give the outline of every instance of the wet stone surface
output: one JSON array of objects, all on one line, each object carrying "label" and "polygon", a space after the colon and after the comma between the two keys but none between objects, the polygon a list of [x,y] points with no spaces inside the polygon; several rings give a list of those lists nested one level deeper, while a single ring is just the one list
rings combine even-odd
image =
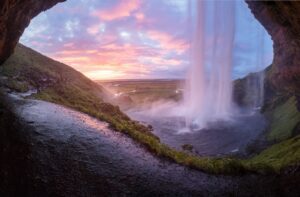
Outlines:
[{"label": "wet stone surface", "polygon": [[[7,158],[15,168],[21,169],[16,183],[19,189],[13,191],[24,196],[227,196],[248,194],[252,197],[254,190],[256,194],[275,194],[270,185],[280,187],[281,179],[274,177],[258,177],[254,175],[232,176],[213,176],[172,163],[147,152],[144,148],[123,134],[110,130],[106,124],[84,114],[53,104],[41,101],[27,100],[11,98],[16,113],[21,119],[25,129],[18,130],[18,140],[23,142],[21,147],[8,154],[16,155],[21,154],[21,160],[15,163]],[[0,193],[7,194],[6,188],[0,187]],[[16,150],[27,148],[25,152],[20,153]],[[285,192],[278,189],[279,193]],[[12,187],[12,183],[7,184]]]}]

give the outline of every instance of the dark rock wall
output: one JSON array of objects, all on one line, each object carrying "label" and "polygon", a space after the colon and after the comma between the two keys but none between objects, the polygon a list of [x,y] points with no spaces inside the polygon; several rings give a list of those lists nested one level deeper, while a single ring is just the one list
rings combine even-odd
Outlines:
[{"label": "dark rock wall", "polygon": [[22,124],[18,117],[13,113],[11,109],[12,107],[2,95],[0,91],[0,196],[27,196],[27,188],[29,188],[30,177],[28,174],[30,165],[28,164],[28,160],[30,148],[27,143],[27,139],[26,138],[28,130],[27,126]]},{"label": "dark rock wall", "polygon": [[272,72],[269,79],[274,86],[279,90],[283,91],[287,91],[293,94],[299,94],[300,90],[300,2],[292,1],[246,1],[249,7],[254,15],[258,20],[263,25],[270,35],[273,41],[274,52],[274,56]]},{"label": "dark rock wall", "polygon": [[21,36],[25,29],[29,24],[31,19],[37,15],[41,12],[46,10],[50,8],[59,2],[62,2],[66,0],[0,0],[0,64],[4,62],[12,53]]}]

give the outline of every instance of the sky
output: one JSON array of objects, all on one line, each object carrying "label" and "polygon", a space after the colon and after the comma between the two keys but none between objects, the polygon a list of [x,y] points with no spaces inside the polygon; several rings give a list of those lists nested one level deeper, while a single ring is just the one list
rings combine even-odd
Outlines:
[{"label": "sky", "polygon": [[[190,21],[189,0],[67,0],[67,2],[61,3],[34,18],[20,39],[21,43],[47,56],[71,66],[93,80],[119,79],[185,78],[189,65],[191,32],[189,27]],[[273,56],[272,41],[267,33],[251,13],[244,1],[236,1],[235,37],[234,41],[232,78],[242,77],[250,72],[254,72],[262,69],[271,63]],[[264,58],[260,66],[257,62],[258,54]],[[210,32],[205,32],[205,38],[209,39],[214,35]],[[207,23],[212,13],[207,9],[206,18]],[[263,36],[263,40],[258,35],[260,31]]]}]

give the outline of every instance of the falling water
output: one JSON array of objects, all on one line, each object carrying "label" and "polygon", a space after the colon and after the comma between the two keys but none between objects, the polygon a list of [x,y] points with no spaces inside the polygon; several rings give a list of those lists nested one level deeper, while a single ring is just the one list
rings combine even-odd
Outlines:
[{"label": "falling water", "polygon": [[247,97],[250,101],[250,106],[249,104],[250,109],[256,109],[261,107],[263,103],[264,97],[264,71],[265,65],[266,67],[264,56],[265,58],[264,45],[265,32],[263,28],[264,27],[259,26],[255,28],[256,32],[257,43],[254,47],[257,54],[253,57],[255,58],[253,62],[255,70],[256,73],[251,74],[247,79],[247,84],[246,89],[247,93]]},{"label": "falling water", "polygon": [[[191,24],[192,37],[191,42],[191,66],[188,74],[185,92],[186,122],[188,127],[200,128],[205,126],[207,122],[218,119],[226,119],[231,115],[232,101],[232,79],[231,75],[232,71],[232,55],[235,27],[235,5],[234,1],[220,1],[216,2],[200,1],[194,1],[190,0],[190,13],[192,19]],[[213,18],[208,18],[205,12],[208,8],[213,10]],[[210,31],[214,32],[212,34],[206,33]]]}]

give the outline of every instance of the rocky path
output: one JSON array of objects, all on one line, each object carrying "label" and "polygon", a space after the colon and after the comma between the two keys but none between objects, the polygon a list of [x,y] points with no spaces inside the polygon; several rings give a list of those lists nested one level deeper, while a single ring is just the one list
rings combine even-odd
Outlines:
[{"label": "rocky path", "polygon": [[279,183],[275,177],[258,177],[254,175],[249,175],[240,177],[220,176],[213,176],[166,161],[151,154],[138,144],[123,134],[110,130],[106,124],[84,114],[53,104],[41,101],[28,100],[12,97],[11,99],[15,107],[15,112],[26,126],[18,135],[26,149],[22,163],[14,164],[23,167],[19,183],[22,187],[16,193],[23,192],[24,196],[233,196],[259,196],[259,192],[266,194],[275,194],[273,189],[268,186]]}]

